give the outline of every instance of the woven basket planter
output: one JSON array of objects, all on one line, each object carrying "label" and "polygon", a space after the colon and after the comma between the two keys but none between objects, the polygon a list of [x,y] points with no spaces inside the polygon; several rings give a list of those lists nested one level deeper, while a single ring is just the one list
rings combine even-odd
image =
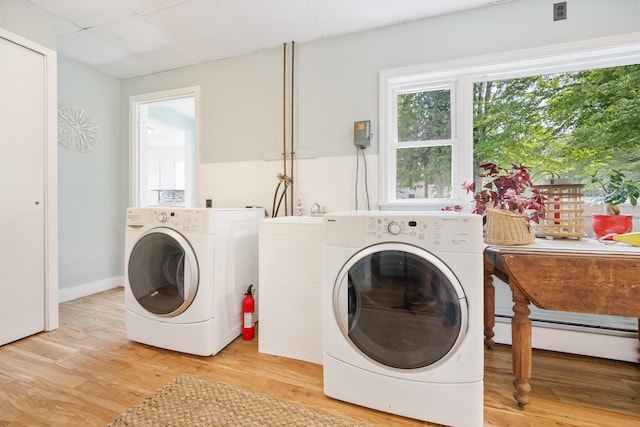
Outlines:
[{"label": "woven basket planter", "polygon": [[535,235],[528,220],[521,214],[499,209],[486,209],[486,215],[487,219],[485,241],[487,244],[498,245],[524,245],[533,243],[535,239]]}]

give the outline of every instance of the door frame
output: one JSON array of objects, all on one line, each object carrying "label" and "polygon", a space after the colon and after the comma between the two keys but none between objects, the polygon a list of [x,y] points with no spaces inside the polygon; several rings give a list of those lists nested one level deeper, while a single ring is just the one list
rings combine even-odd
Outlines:
[{"label": "door frame", "polygon": [[43,145],[44,154],[45,180],[43,184],[44,188],[44,253],[44,311],[44,331],[50,331],[58,328],[59,323],[58,260],[57,211],[57,52],[4,29],[0,27],[0,37],[38,53],[43,56],[44,70],[43,78],[45,94],[44,123],[45,131]]},{"label": "door frame", "polygon": [[142,104],[146,104],[158,101],[162,101],[191,96],[194,98],[194,162],[193,169],[194,173],[192,195],[193,195],[192,206],[186,207],[199,207],[201,198],[200,195],[200,142],[201,138],[200,123],[200,85],[180,88],[135,95],[129,97],[129,133],[130,137],[129,176],[129,207],[140,207],[139,180],[140,142],[138,129],[140,125],[139,106]]}]

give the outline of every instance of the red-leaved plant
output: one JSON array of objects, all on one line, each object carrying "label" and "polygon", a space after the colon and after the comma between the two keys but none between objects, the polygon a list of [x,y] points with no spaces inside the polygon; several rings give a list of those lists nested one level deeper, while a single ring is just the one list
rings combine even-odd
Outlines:
[{"label": "red-leaved plant", "polygon": [[500,167],[494,163],[486,163],[479,166],[485,172],[479,176],[483,178],[490,178],[489,182],[483,186],[482,190],[476,193],[476,184],[463,182],[462,187],[468,193],[474,193],[475,207],[472,213],[484,214],[487,208],[496,208],[524,214],[526,209],[529,214],[527,218],[537,222],[539,217],[543,217],[544,213],[545,198],[537,189],[533,188],[530,175],[526,166],[513,164],[510,170]]}]

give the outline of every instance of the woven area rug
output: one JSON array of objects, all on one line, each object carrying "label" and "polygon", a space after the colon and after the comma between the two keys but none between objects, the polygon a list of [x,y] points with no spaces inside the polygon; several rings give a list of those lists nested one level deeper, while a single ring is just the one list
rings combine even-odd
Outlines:
[{"label": "woven area rug", "polygon": [[116,427],[130,426],[141,427],[178,426],[182,427],[215,426],[236,426],[240,427],[261,426],[303,426],[307,427],[320,426],[334,427],[345,426],[367,426],[360,423],[294,403],[280,400],[243,389],[233,385],[213,382],[203,378],[186,374],[178,377],[149,396],[142,402],[119,415],[108,427]]}]

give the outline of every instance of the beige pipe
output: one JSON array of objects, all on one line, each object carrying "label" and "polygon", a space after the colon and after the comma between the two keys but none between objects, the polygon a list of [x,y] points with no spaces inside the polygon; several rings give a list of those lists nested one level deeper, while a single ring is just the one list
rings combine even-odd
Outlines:
[{"label": "beige pipe", "polygon": [[294,211],[294,181],[293,183],[294,175],[294,157],[295,153],[294,146],[294,79],[295,49],[295,42],[291,41],[291,102],[290,109],[291,107],[290,115],[291,133],[290,137],[291,141],[290,163],[291,183],[290,187],[291,197],[290,204],[292,216]]},{"label": "beige pipe", "polygon": [[[282,151],[283,161],[283,174],[286,178],[287,172],[287,164],[286,129],[286,74],[287,52],[287,43],[283,43],[283,118],[282,116],[283,124],[283,147]],[[288,213],[288,207],[286,191],[286,186],[284,187],[285,194],[284,198],[285,206],[285,217]]]}]

